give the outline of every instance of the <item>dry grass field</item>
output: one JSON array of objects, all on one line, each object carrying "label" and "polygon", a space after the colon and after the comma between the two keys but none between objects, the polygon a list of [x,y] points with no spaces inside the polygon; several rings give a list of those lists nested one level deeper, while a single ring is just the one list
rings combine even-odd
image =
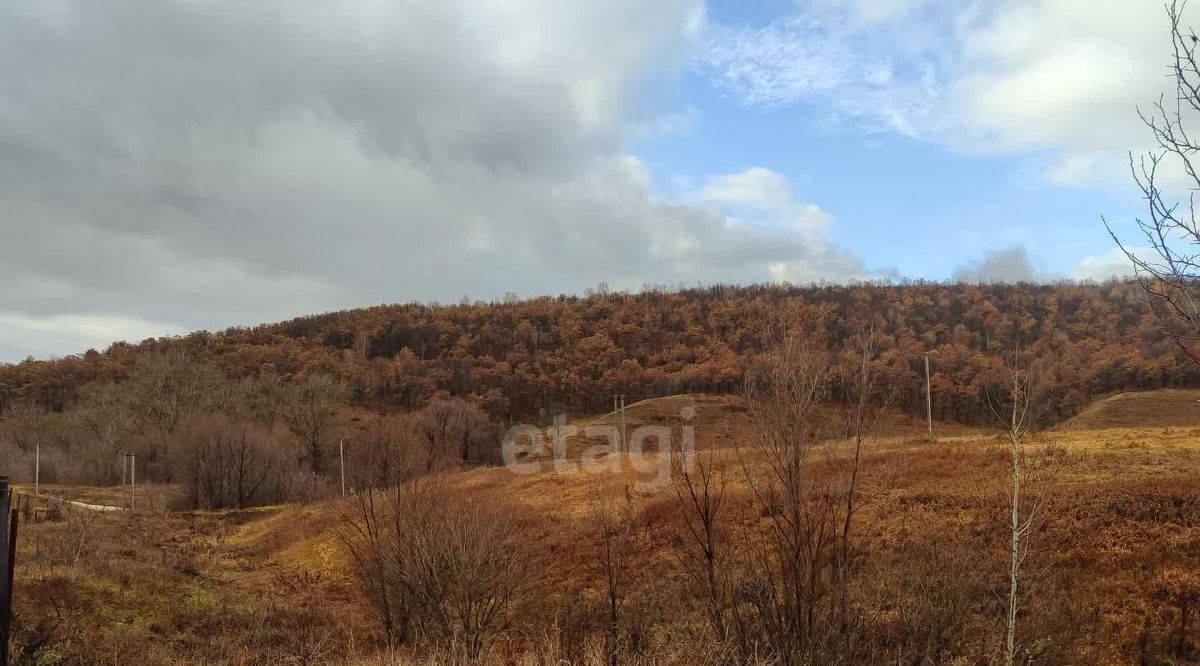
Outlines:
[{"label": "dry grass field", "polygon": [[[329,664],[438,663],[438,656],[384,651],[372,611],[364,601],[335,528],[348,506],[332,502],[221,512],[144,511],[131,515],[68,511],[62,520],[22,523],[16,585],[16,650],[29,664]],[[1023,639],[1041,664],[1197,663],[1193,628],[1180,625],[1200,587],[1200,419],[1192,418],[1197,392],[1164,391],[1102,399],[1070,422],[1036,437],[1055,466],[1042,491],[1045,517],[1029,559],[1030,595],[1022,615]],[[875,601],[865,620],[871,633],[905,663],[993,663],[1002,630],[998,592],[1003,587],[1006,453],[992,434],[954,424],[935,424],[942,439],[927,441],[920,418],[889,416],[863,460],[865,505],[856,528],[856,594]],[[508,628],[483,659],[496,663],[598,663],[600,650],[582,630],[603,613],[603,589],[589,509],[600,495],[628,497],[636,518],[627,560],[623,610],[632,640],[625,663],[715,663],[696,608],[683,600],[686,583],[677,554],[681,524],[672,487],[641,493],[631,490],[639,475],[625,459],[621,472],[514,474],[500,467],[454,473],[452,483],[466,494],[512,507],[532,573],[514,598]],[[737,398],[681,396],[631,405],[625,425],[670,422],[686,404],[698,407],[694,423],[701,448],[711,448],[729,475],[729,528],[743,555],[752,551],[758,522],[743,476],[758,464],[746,446],[746,408]],[[120,498],[117,489],[56,489],[95,502]],[[831,449],[824,466],[844,464],[844,450]]]}]

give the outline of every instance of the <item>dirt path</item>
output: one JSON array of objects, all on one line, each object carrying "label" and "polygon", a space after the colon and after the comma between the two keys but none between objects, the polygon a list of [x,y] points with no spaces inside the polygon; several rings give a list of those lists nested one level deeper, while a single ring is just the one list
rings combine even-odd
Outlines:
[{"label": "dirt path", "polygon": [[124,507],[121,507],[108,505],[94,504],[47,495],[39,495],[27,494],[26,496],[31,498],[71,505],[88,510],[100,512],[124,512],[128,510]]}]

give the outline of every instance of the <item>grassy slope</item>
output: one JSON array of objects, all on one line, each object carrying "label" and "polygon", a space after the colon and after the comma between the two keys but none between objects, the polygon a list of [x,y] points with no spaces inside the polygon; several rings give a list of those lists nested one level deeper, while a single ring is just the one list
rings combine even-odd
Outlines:
[{"label": "grassy slope", "polygon": [[[23,526],[17,602],[25,642],[41,624],[61,655],[92,654],[91,663],[166,663],[206,659],[218,663],[297,659],[315,654],[335,658],[370,651],[374,637],[369,611],[359,602],[332,529],[337,517],[335,504],[216,513],[97,517],[79,563],[72,562],[77,525],[62,523]],[[1196,569],[1200,559],[1200,427],[1136,425],[1163,421],[1156,404],[1177,412],[1190,397],[1162,391],[1164,401],[1138,395],[1136,417],[1113,429],[1112,399],[1098,402],[1068,428],[1046,434],[1062,451],[1061,492],[1048,503],[1037,563],[1053,565],[1029,611],[1049,641],[1058,625],[1081,627],[1066,648],[1073,664],[1134,662],[1144,628],[1165,635],[1173,618],[1155,598],[1155,579],[1162,567],[1176,564]],[[999,582],[1005,474],[1004,452],[989,434],[940,423],[937,432],[956,435],[931,444],[920,439],[924,424],[901,416],[889,420],[865,461],[864,489],[873,499],[864,510],[858,532],[865,591],[871,598],[903,599],[907,586],[966,576],[984,599]],[[620,474],[551,473],[517,476],[497,467],[456,474],[455,482],[477,494],[519,504],[530,518],[528,542],[536,544],[537,576],[517,602],[521,613],[548,625],[571,603],[586,607],[598,602],[599,578],[590,541],[589,504],[596,493],[622,493],[638,477],[626,466]],[[628,571],[640,603],[677,594],[681,581],[670,541],[678,526],[670,489],[634,497],[640,525]],[[747,501],[739,470],[748,450],[735,448],[748,437],[744,405],[735,398],[702,397],[695,422],[701,446],[719,447],[733,479],[730,515],[739,533],[760,520]],[[642,402],[627,409],[627,427],[675,418],[689,397]],[[995,626],[986,609],[977,608],[957,650],[976,655],[995,642]],[[890,631],[895,607],[881,609],[879,631]]]},{"label": "grassy slope", "polygon": [[1089,430],[1111,428],[1149,427],[1159,426],[1170,427],[1200,426],[1200,390],[1164,389],[1156,391],[1118,393],[1096,400],[1082,412],[1062,425],[1061,429],[1078,429]]}]

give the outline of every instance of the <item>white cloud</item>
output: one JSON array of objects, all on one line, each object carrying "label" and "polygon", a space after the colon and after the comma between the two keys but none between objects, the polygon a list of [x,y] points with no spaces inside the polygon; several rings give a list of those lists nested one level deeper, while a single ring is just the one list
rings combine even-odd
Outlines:
[{"label": "white cloud", "polygon": [[711,177],[700,191],[700,199],[720,204],[749,205],[761,207],[773,207],[790,201],[792,196],[790,185],[787,179],[783,174],[761,167],[752,167],[741,172]]},{"label": "white cloud", "polygon": [[879,21],[897,18],[903,16],[928,3],[931,0],[853,0],[853,4],[862,18],[868,21]]},{"label": "white cloud", "polygon": [[[1083,280],[1103,281],[1111,279],[1126,279],[1134,276],[1134,266],[1128,256],[1118,247],[1102,254],[1089,256],[1080,261],[1073,271],[1072,277]],[[1149,258],[1152,254],[1150,250],[1145,248],[1135,248],[1131,250],[1135,256]]]},{"label": "white cloud", "polygon": [[[752,167],[740,172],[710,177],[693,197],[703,205],[726,218],[732,223],[746,226],[753,229],[783,229],[798,235],[813,249],[827,249],[832,243],[829,236],[833,218],[814,204],[796,200],[789,181],[783,174],[761,167]],[[830,278],[862,278],[862,268],[858,266],[858,273],[846,273],[840,276],[827,273],[809,279]],[[778,267],[768,269],[772,276],[779,273]],[[801,281],[794,278],[787,278],[794,282]]]},{"label": "white cloud", "polygon": [[926,18],[922,2],[860,0],[856,3],[814,2],[762,27],[744,28],[711,25],[698,64],[720,88],[732,92],[748,104],[770,106],[807,103],[826,110],[834,117],[845,117],[869,129],[917,137],[929,134],[943,97],[944,71],[950,56],[944,34]]},{"label": "white cloud", "polygon": [[627,123],[625,127],[625,137],[635,142],[638,142],[691,134],[700,122],[700,113],[697,108],[689,104],[680,109],[643,121],[632,123]]},{"label": "white cloud", "polygon": [[1011,151],[1056,150],[1057,156],[1046,175],[1055,182],[1085,183],[1092,181],[1128,178],[1126,152],[1147,148],[1150,137],[1136,115],[1136,107],[1146,108],[1169,88],[1166,68],[1171,51],[1165,14],[1160,4],[1114,0],[1062,0],[1043,3],[1024,2],[1008,5],[991,20],[970,33],[965,50],[963,73],[955,84],[962,120],[976,145],[990,150]]},{"label": "white cloud", "polygon": [[[885,130],[941,143],[963,152],[1038,154],[1048,159],[1043,176],[1056,183],[1095,183],[1128,179],[1127,152],[1145,150],[1151,142],[1134,109],[1148,106],[1171,85],[1166,70],[1171,51],[1162,4],[1124,0],[1027,0],[936,3],[913,0],[860,0],[844,3],[810,2],[764,27],[744,29],[713,26],[701,65],[717,84],[752,105],[810,104],[871,130]],[[1184,20],[1200,18],[1200,12],[1192,12]]]}]

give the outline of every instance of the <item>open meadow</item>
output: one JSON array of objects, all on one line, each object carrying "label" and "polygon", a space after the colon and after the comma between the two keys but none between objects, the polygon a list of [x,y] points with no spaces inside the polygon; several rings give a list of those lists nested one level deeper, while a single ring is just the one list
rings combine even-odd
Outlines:
[{"label": "open meadow", "polygon": [[[355,514],[352,499],[219,511],[170,511],[161,503],[128,516],[68,508],[52,520],[22,522],[17,568],[15,649],[25,663],[100,664],[373,664],[440,663],[454,648],[386,647],[376,608],[369,602],[338,527]],[[1035,662],[1076,664],[1191,663],[1197,657],[1193,609],[1200,588],[1200,391],[1163,391],[1115,396],[1034,439],[1054,468],[1041,489],[1043,516],[1025,565],[1032,573],[1022,616],[1022,642]],[[637,492],[632,486],[644,476],[626,456],[619,471],[546,471],[517,475],[502,466],[446,472],[444,486],[502,511],[517,533],[511,544],[525,568],[479,661],[487,663],[604,663],[608,587],[595,508],[610,499],[630,511],[628,531],[622,534],[619,603],[623,663],[670,664],[724,663],[726,656],[706,625],[705,608],[688,573],[686,527],[675,485]],[[932,441],[924,437],[922,420],[893,415],[863,449],[860,491],[865,498],[852,542],[856,653],[872,663],[989,663],[997,658],[1005,584],[1006,448],[994,433],[940,422]],[[681,396],[631,405],[628,424],[668,421],[684,406],[695,405],[698,447],[726,477],[727,561],[753,558],[768,517],[762,515],[746,482],[763,463],[749,454],[744,411],[733,397]],[[121,488],[45,487],[42,494],[120,504]],[[830,469],[845,464],[846,447],[832,445],[820,465]]]}]

